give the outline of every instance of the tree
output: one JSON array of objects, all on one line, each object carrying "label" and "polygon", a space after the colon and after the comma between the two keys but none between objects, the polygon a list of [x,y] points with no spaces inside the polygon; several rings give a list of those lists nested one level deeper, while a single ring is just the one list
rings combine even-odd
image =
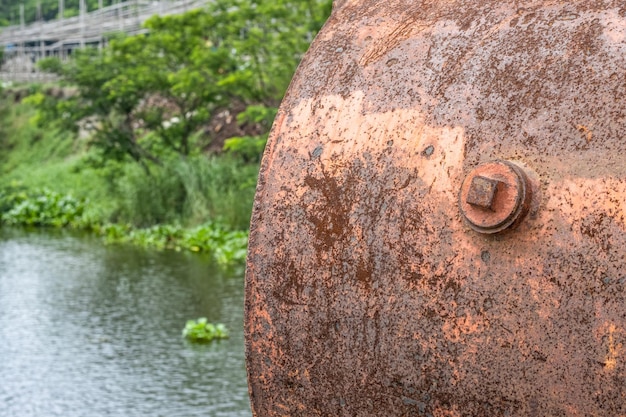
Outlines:
[{"label": "tree", "polygon": [[67,65],[51,58],[40,62],[41,68],[61,75],[65,83],[76,87],[78,92],[68,99],[57,100],[40,96],[37,100],[42,122],[49,124],[53,122],[74,130],[89,125],[94,131],[93,140],[106,158],[121,159],[130,157],[148,169],[148,162],[158,163],[162,156],[169,153],[187,155],[195,149],[191,138],[210,118],[215,111],[236,102],[251,106],[272,108],[277,106],[303,53],[330,10],[331,1],[259,0],[215,0],[205,9],[192,11],[181,15],[151,18],[145,24],[148,34],[114,39],[102,50],[88,49],[77,52]]},{"label": "tree", "polygon": [[206,26],[210,28],[211,37],[223,47],[231,49],[242,59],[241,71],[246,71],[253,82],[250,97],[271,106],[277,106],[280,101],[303,54],[329,15],[332,8],[332,0],[273,0],[216,0],[209,7]]}]

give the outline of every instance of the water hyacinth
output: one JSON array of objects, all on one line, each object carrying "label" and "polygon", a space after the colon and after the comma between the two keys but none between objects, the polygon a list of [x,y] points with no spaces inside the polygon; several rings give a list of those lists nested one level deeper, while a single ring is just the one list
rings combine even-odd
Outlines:
[{"label": "water hyacinth", "polygon": [[187,321],[186,325],[182,332],[183,337],[192,342],[199,343],[205,343],[217,339],[223,339],[228,338],[228,331],[224,324],[214,324],[208,322],[207,318],[202,317],[197,320],[191,320]]},{"label": "water hyacinth", "polygon": [[158,250],[169,249],[179,251],[184,250],[194,252],[210,253],[218,264],[225,267],[244,263],[247,254],[248,232],[243,230],[233,230],[228,227],[215,222],[208,222],[193,228],[187,228],[177,225],[166,224],[153,226],[148,228],[137,228],[127,224],[101,224],[85,215],[86,201],[78,199],[68,194],[62,194],[45,189],[36,191],[26,192],[17,188],[11,189],[0,189],[0,224],[35,226],[66,227],[90,230],[103,237],[107,243],[128,243]]},{"label": "water hyacinth", "polygon": [[6,211],[0,213],[2,222],[12,225],[45,226],[50,226],[59,227],[66,226],[82,216],[85,206],[85,201],[75,198],[71,195],[65,195],[45,189],[28,193],[22,192],[10,193],[4,192],[0,197],[3,201],[1,205],[5,207]]},{"label": "water hyacinth", "polygon": [[186,250],[194,252],[204,252],[212,254],[218,264],[225,266],[244,262],[247,251],[248,231],[234,231],[216,223],[209,222],[200,226],[189,229],[173,225],[159,225],[142,229],[136,229],[129,226],[111,224],[100,227],[98,231],[103,235],[108,243],[130,243],[146,247],[158,249]]}]

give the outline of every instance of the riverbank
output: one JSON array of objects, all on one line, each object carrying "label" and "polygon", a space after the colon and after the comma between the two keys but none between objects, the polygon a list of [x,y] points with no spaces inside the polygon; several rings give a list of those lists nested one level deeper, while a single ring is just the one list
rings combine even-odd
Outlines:
[{"label": "riverbank", "polygon": [[231,154],[215,155],[197,154],[184,157],[174,156],[164,159],[163,164],[152,166],[148,175],[138,164],[103,160],[90,146],[86,138],[56,129],[40,129],[33,121],[37,114],[33,106],[13,96],[4,96],[0,102],[0,224],[52,227],[67,227],[92,231],[110,243],[124,242],[157,249],[210,253],[220,265],[241,264],[245,258],[247,239],[247,230],[258,170],[258,163],[241,161]]},{"label": "riverbank", "polygon": [[37,69],[57,76],[58,83],[49,85],[4,86],[0,90],[0,196],[0,223],[89,229],[112,242],[127,242],[157,248],[210,253],[221,265],[243,262],[260,159],[277,109],[299,61],[332,10],[332,0],[262,2],[239,0],[207,3],[205,7],[175,15],[155,16],[145,21],[141,35],[115,34],[102,48],[74,49],[69,60],[51,56],[37,61]]}]

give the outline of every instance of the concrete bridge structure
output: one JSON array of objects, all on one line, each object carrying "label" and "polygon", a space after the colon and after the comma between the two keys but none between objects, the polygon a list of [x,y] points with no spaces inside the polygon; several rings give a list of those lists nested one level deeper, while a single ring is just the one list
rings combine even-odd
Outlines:
[{"label": "concrete bridge structure", "polygon": [[[111,34],[122,32],[129,34],[138,34],[146,31],[142,26],[143,22],[153,15],[165,15],[178,14],[204,6],[208,0],[130,0],[118,3],[92,11],[87,11],[85,0],[81,0],[79,15],[68,18],[61,18],[51,21],[39,21],[24,25],[23,7],[21,13],[21,24],[7,27],[0,31],[0,45],[4,50],[3,62],[0,68],[0,81],[29,81],[50,79],[50,75],[37,72],[34,65],[38,59],[49,56],[57,56],[63,59],[70,55],[74,49],[90,46],[103,46]],[[59,4],[59,17],[63,15],[63,0]]]}]

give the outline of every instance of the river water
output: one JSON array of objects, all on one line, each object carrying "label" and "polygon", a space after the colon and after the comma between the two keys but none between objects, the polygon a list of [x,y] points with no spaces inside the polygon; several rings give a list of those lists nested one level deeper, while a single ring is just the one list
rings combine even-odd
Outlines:
[{"label": "river water", "polygon": [[[250,416],[243,350],[243,272],[222,273],[202,256],[177,253],[172,251],[158,252],[129,246],[103,245],[100,239],[59,230],[25,230],[0,228],[0,417],[11,417],[186,416]],[[205,316],[211,321],[225,323],[232,335],[229,339],[202,345],[193,345],[182,339],[181,332],[187,319]]]}]

